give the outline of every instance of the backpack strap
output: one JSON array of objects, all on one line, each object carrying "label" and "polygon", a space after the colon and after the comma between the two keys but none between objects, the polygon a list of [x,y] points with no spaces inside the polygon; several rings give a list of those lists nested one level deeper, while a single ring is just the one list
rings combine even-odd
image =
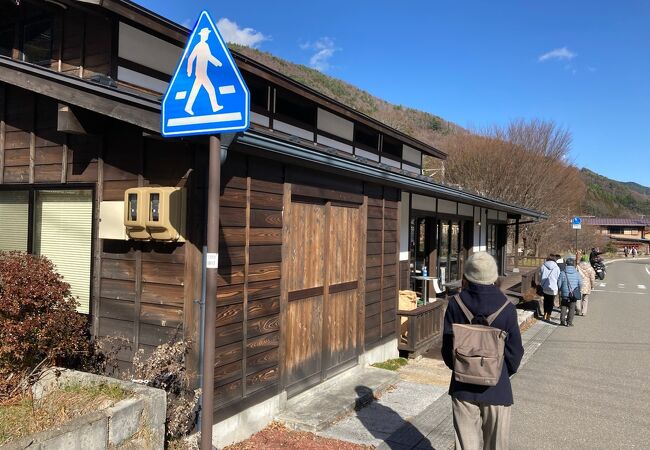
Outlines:
[{"label": "backpack strap", "polygon": [[453,298],[454,298],[471,325],[473,318],[474,320],[474,315],[473,315],[462,301],[459,294],[455,294]]},{"label": "backpack strap", "polygon": [[490,327],[492,323],[506,307],[510,304],[510,300],[506,300],[506,302],[495,312],[486,318],[486,321]]}]

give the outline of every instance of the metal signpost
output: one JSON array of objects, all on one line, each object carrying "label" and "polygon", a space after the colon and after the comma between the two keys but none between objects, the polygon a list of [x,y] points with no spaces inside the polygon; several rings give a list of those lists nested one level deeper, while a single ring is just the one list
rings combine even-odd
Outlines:
[{"label": "metal signpost", "polygon": [[207,243],[205,296],[202,300],[205,304],[201,386],[202,392],[201,417],[201,450],[212,449],[212,431],[214,407],[214,362],[218,251],[219,203],[221,152],[220,133],[244,131],[249,128],[250,93],[223,39],[208,12],[202,11],[189,37],[181,58],[163,99],[161,115],[161,134],[165,137],[177,137],[210,134],[209,151],[207,223]]},{"label": "metal signpost", "polygon": [[578,232],[581,228],[581,218],[579,217],[574,217],[572,220],[572,228],[576,230],[576,265],[578,262],[578,251],[579,253],[578,246]]}]

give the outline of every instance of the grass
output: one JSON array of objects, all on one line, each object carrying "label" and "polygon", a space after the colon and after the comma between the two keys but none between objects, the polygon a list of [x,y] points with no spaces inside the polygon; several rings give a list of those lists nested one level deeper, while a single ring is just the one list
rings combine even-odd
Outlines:
[{"label": "grass", "polygon": [[395,371],[404,365],[408,364],[408,359],[399,357],[401,358],[392,359],[382,362],[373,364],[372,366],[383,369]]},{"label": "grass", "polygon": [[115,384],[102,384],[93,385],[70,384],[52,392],[40,400],[33,400],[29,395],[23,395],[0,404],[0,446],[10,441],[54,427],[81,415],[99,410],[113,405],[123,399],[128,398],[131,394]]}]

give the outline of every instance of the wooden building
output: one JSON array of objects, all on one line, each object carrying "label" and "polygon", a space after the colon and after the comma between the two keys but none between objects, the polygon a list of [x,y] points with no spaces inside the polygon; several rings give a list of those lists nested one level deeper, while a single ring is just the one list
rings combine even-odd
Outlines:
[{"label": "wooden building", "polygon": [[[543,218],[543,214],[440,185],[420,175],[423,155],[445,159],[445,154],[237,53],[233,55],[251,91],[251,130],[224,140],[232,140],[222,169],[219,271],[216,326],[215,399],[219,445],[239,438],[236,424],[240,413],[257,408],[268,421],[282,406],[283,400],[358,364],[371,363],[397,355],[397,290],[426,264],[450,286],[461,278],[463,261],[473,250],[489,250],[503,262],[506,226],[524,217]],[[136,349],[148,350],[171,339],[186,338],[199,343],[202,278],[202,251],[205,241],[207,138],[162,140],[159,133],[160,102],[189,31],[128,1],[119,0],[0,1],[0,250],[21,250],[45,255],[53,260],[80,300],[80,312],[89,315],[93,336],[124,336],[132,345],[119,356],[128,365]],[[183,243],[127,240],[121,220],[125,189],[146,186],[183,186],[187,193],[187,216]],[[199,351],[195,344],[189,370],[197,371]]]},{"label": "wooden building", "polygon": [[626,218],[583,217],[583,223],[587,226],[596,227],[601,235],[608,237],[614,244],[621,253],[625,247],[630,248],[636,248],[638,252],[645,254],[650,254],[650,219],[641,217],[636,219]]}]

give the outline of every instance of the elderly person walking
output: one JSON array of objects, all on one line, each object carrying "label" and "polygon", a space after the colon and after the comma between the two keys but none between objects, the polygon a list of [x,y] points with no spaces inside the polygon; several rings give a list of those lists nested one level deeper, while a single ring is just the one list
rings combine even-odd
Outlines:
[{"label": "elderly person walking", "polygon": [[558,282],[558,289],[560,294],[561,304],[560,324],[564,326],[573,326],[573,320],[575,312],[577,298],[573,295],[576,291],[581,292],[582,286],[582,282],[576,268],[576,261],[574,256],[569,256],[565,258],[566,268],[560,275]]},{"label": "elderly person walking", "polygon": [[558,293],[558,279],[560,275],[560,269],[558,265],[555,261],[554,255],[550,255],[539,270],[539,278],[543,293],[544,303],[544,320],[549,321],[553,310],[555,297]]},{"label": "elderly person walking", "polygon": [[581,316],[586,316],[588,308],[588,299],[590,294],[596,283],[596,274],[589,262],[589,258],[585,254],[582,258],[577,268],[582,282],[582,287],[581,289],[582,297],[581,301],[578,301],[576,305],[577,309],[576,313]]}]

